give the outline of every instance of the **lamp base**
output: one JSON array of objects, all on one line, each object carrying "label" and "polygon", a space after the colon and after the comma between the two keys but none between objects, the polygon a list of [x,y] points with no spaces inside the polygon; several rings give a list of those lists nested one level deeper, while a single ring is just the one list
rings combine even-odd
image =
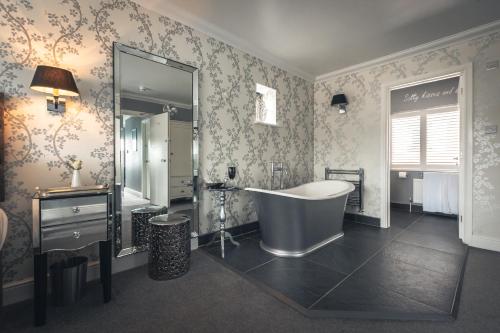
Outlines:
[{"label": "lamp base", "polygon": [[64,113],[65,111],[65,107],[66,103],[64,98],[58,98],[57,102],[56,102],[54,97],[47,97],[47,109],[49,112],[58,113]]}]

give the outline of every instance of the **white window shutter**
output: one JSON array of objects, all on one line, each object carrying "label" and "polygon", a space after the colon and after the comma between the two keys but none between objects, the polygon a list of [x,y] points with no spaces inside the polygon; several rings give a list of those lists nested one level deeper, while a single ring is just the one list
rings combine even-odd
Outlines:
[{"label": "white window shutter", "polygon": [[460,112],[456,110],[451,112],[429,113],[426,117],[426,162],[429,167],[436,166],[444,167],[445,166],[455,167],[458,165],[458,161],[460,146]]},{"label": "white window shutter", "polygon": [[392,136],[391,140],[392,156],[392,165],[397,166],[419,166],[421,162],[420,155],[421,154],[420,147],[420,115],[413,115],[415,116],[393,117],[391,123],[391,128]]}]

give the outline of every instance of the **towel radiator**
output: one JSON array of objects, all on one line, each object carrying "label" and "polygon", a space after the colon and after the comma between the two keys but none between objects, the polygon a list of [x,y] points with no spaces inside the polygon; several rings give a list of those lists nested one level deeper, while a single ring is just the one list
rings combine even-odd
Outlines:
[{"label": "towel radiator", "polygon": [[[342,180],[350,182],[355,186],[355,190],[348,195],[347,205],[353,207],[357,208],[359,212],[363,212],[364,202],[363,192],[364,184],[364,169],[360,168],[356,170],[332,169],[326,166],[325,171],[325,180]],[[349,179],[348,176],[352,176],[353,179]]]}]

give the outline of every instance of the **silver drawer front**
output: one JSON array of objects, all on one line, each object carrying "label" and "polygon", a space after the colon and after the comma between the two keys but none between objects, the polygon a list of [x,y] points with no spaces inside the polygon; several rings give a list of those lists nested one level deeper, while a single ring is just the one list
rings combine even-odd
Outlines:
[{"label": "silver drawer front", "polygon": [[100,219],[102,220],[97,220],[81,222],[77,222],[65,225],[58,225],[41,228],[41,236],[42,252],[51,250],[72,249],[76,249],[81,248],[97,241],[103,240],[107,240],[107,219]]},{"label": "silver drawer front", "polygon": [[80,197],[60,199],[45,200],[41,202],[41,226],[43,227],[60,224],[64,224],[68,223],[106,218],[107,210],[107,195],[102,195],[100,196],[96,196]]}]

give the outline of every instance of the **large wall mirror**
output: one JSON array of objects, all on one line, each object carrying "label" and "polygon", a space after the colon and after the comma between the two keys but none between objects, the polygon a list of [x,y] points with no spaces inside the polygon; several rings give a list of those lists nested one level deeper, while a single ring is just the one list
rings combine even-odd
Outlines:
[{"label": "large wall mirror", "polygon": [[148,219],[154,215],[168,213],[178,213],[190,216],[192,232],[198,233],[198,72],[196,68],[120,44],[114,43],[114,102],[115,162],[114,211],[114,232],[115,255],[119,257],[148,249]]}]

